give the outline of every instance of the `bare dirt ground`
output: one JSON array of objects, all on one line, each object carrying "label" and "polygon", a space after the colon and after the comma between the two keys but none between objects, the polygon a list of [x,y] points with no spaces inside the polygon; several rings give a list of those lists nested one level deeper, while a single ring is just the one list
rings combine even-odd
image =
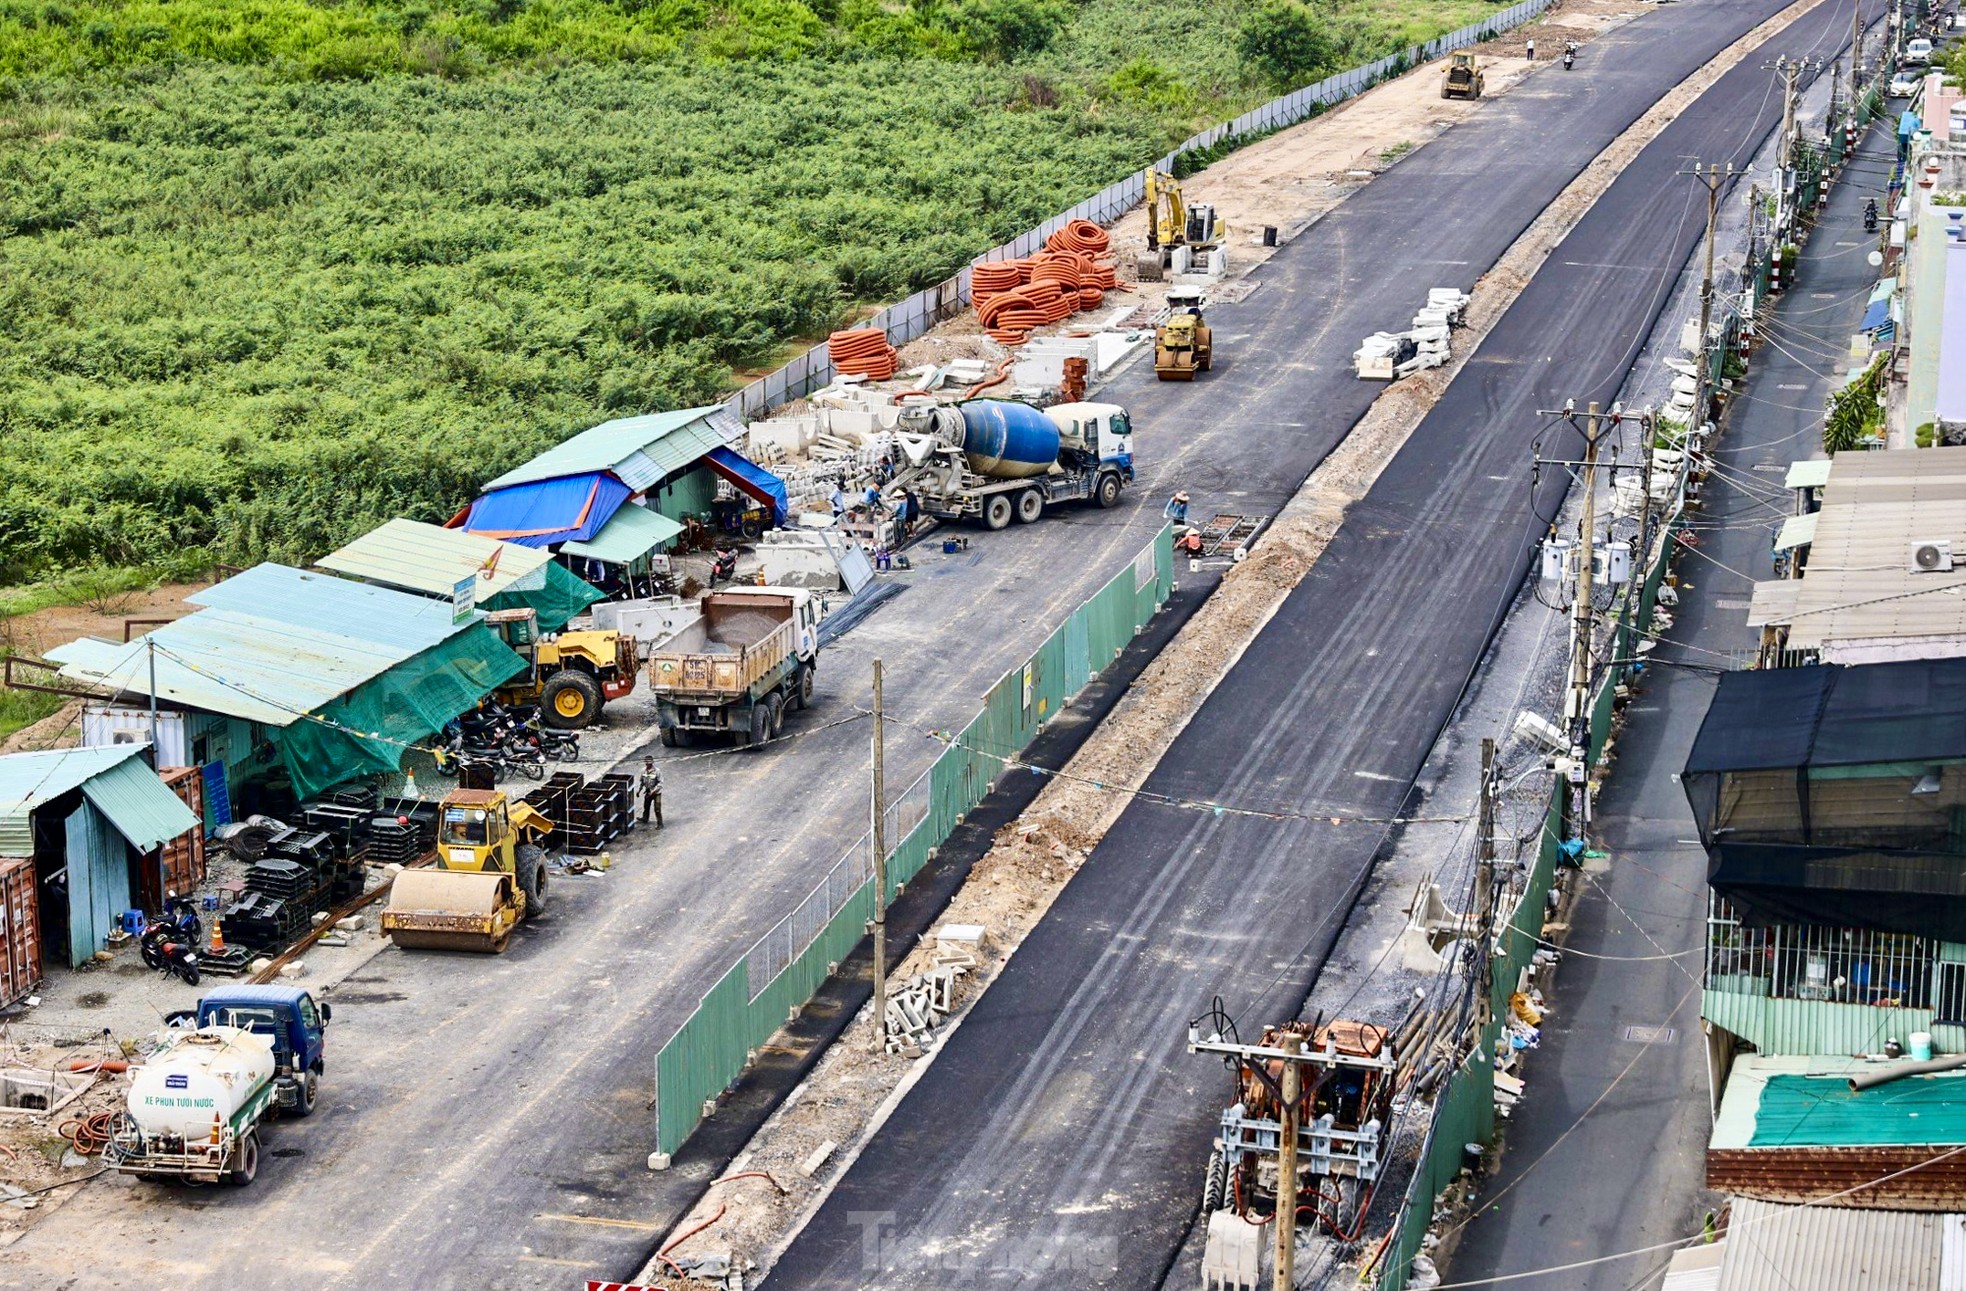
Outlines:
[{"label": "bare dirt ground", "polygon": [[[0,1248],[12,1243],[44,1215],[51,1212],[101,1169],[99,1154],[78,1155],[73,1147],[73,1129],[84,1120],[123,1108],[129,1077],[125,1074],[103,1072],[86,1078],[92,1082],[74,1099],[50,1114],[21,1111],[0,1111]],[[67,1072],[72,1064],[126,1058],[124,1047],[102,1036],[82,1031],[61,1034],[32,1024],[0,1024],[0,1068],[36,1073]]]},{"label": "bare dirt ground", "polygon": [[[1261,537],[1250,558],[1230,570],[1204,608],[1146,670],[1076,756],[1017,821],[1002,830],[943,915],[942,924],[980,924],[989,931],[976,969],[961,980],[943,1037],[996,976],[1209,693],[1322,553],[1352,503],[1361,498],[1536,270],[1628,162],[1719,76],[1815,1],[1797,0],[1665,97],[1585,169],[1476,285],[1452,363],[1391,385]],[[934,1056],[875,1056],[871,1009],[866,1009],[733,1163],[730,1176],[758,1170],[768,1176],[718,1183],[666,1241],[671,1259],[727,1254],[737,1268],[768,1268],[810,1212]],[[1187,182],[1191,200],[1247,203],[1242,209],[1301,212],[1327,199],[1313,195],[1279,207],[1291,192],[1291,171],[1264,153],[1273,146],[1345,164],[1384,144],[1358,136],[1361,119],[1410,123],[1411,117],[1353,111],[1331,113],[1244,150]],[[1564,26],[1538,24],[1538,44],[1583,38],[1630,16],[1622,5],[1564,5]],[[1354,107],[1367,108],[1374,97],[1397,89],[1410,108],[1465,108],[1437,99],[1437,73],[1424,70],[1365,95]],[[890,980],[904,980],[927,969],[936,944],[931,934],[898,966]],[[809,1179],[799,1167],[828,1142],[837,1146]],[[1143,216],[1135,211],[1115,229],[1143,239]],[[1340,137],[1320,143],[1304,138],[1321,127]],[[648,1273],[676,1273],[658,1257]],[[1235,266],[1243,271],[1259,260],[1254,251]],[[1488,93],[1500,92],[1491,70]]]}]

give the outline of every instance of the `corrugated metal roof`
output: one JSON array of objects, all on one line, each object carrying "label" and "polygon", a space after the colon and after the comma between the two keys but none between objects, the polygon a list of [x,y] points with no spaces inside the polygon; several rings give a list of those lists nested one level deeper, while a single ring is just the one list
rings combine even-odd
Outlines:
[{"label": "corrugated metal roof", "polygon": [[644,555],[683,532],[683,526],[668,517],[634,504],[629,504],[621,508],[591,541],[564,543],[560,553],[624,565]]},{"label": "corrugated metal roof", "polygon": [[117,694],[148,695],[153,664],[157,698],[182,706],[282,727],[457,633],[448,602],[275,565],[261,565],[186,599],[205,608],[123,645],[85,638],[46,652],[64,677]]},{"label": "corrugated metal roof", "polygon": [[1789,466],[1784,482],[1784,487],[1790,489],[1821,487],[1827,484],[1833,464],[1828,458],[1794,462]]},{"label": "corrugated metal roof", "polygon": [[1927,1213],[1776,1204],[1748,1198],[1734,1198],[1718,1291],[1882,1291],[1939,1291],[1942,1236],[1947,1216]]},{"label": "corrugated metal roof", "polygon": [[1774,551],[1783,551],[1813,543],[1816,533],[1819,513],[1788,517],[1783,522],[1774,544]]},{"label": "corrugated metal roof", "polygon": [[[1814,527],[1809,557],[1790,618],[1789,648],[1822,649],[1826,643],[1966,636],[1966,446],[1840,453],[1835,456]],[[1936,539],[1956,543],[1961,564],[1953,573],[1908,572],[1913,544]]]},{"label": "corrugated metal roof", "polygon": [[138,851],[148,851],[201,825],[197,817],[162,781],[146,763],[131,758],[93,776],[82,784],[83,794]]},{"label": "corrugated metal roof", "polygon": [[[543,585],[544,568],[552,558],[545,551],[430,524],[400,518],[392,520],[316,562],[334,572],[400,589],[448,598],[459,580],[478,574],[477,595],[481,601],[506,590],[534,590]],[[488,578],[481,575],[488,563],[493,570]]]},{"label": "corrugated metal roof", "polygon": [[1747,626],[1758,627],[1788,623],[1792,617],[1802,589],[1802,581],[1795,579],[1779,579],[1754,583]]},{"label": "corrugated metal roof", "polygon": [[449,605],[426,597],[269,563],[256,566],[185,599],[190,604],[222,610],[384,647],[403,659],[446,640],[457,631]]},{"label": "corrugated metal roof", "polygon": [[584,431],[485,484],[484,491],[573,474],[610,470],[636,490],[646,489],[663,476],[729,440],[734,419],[722,405],[635,416],[610,421]]},{"label": "corrugated metal roof", "polygon": [[1717,1291],[1721,1266],[1726,1250],[1724,1241],[1692,1247],[1676,1252],[1668,1267],[1664,1281],[1659,1291]]},{"label": "corrugated metal roof", "polygon": [[[145,743],[12,754],[0,758],[0,855],[25,856],[33,854],[30,814],[36,807],[79,787],[141,851],[191,828],[196,822],[190,811],[137,755],[149,746]],[[162,836],[150,837],[156,827],[176,823],[176,827]],[[114,812],[97,796],[118,807]],[[170,800],[168,808],[157,796]]]}]

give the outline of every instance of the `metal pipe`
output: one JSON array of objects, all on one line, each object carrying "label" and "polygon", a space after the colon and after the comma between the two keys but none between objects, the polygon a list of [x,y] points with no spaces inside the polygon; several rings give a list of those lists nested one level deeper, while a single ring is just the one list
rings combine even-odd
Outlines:
[{"label": "metal pipe", "polygon": [[1904,1077],[1955,1070],[1966,1067],[1966,1053],[1916,1062],[1908,1063],[1851,1077],[1848,1082],[1851,1092],[1858,1092],[1883,1085]]}]

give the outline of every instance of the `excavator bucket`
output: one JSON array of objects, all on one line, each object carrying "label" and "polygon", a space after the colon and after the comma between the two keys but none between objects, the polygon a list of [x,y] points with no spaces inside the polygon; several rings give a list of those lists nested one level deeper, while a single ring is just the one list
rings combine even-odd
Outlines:
[{"label": "excavator bucket", "polygon": [[458,950],[497,953],[504,951],[519,914],[511,875],[500,872],[476,872],[418,869],[401,871],[394,880],[388,904],[382,915],[382,929],[397,946],[405,948]]}]

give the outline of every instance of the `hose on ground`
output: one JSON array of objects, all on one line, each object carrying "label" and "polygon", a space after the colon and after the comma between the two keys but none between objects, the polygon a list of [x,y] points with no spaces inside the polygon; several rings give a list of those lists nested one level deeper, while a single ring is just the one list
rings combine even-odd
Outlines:
[{"label": "hose on ground", "polygon": [[85,1117],[71,1118],[62,1122],[57,1128],[58,1135],[70,1142],[78,1155],[91,1156],[99,1154],[111,1139],[110,1123],[114,1113],[109,1111],[102,1111]]}]

